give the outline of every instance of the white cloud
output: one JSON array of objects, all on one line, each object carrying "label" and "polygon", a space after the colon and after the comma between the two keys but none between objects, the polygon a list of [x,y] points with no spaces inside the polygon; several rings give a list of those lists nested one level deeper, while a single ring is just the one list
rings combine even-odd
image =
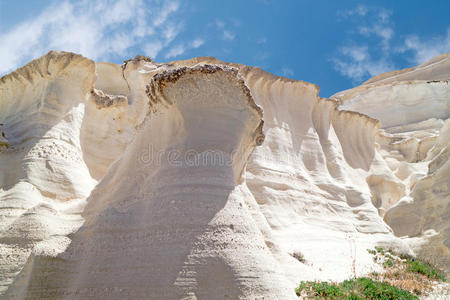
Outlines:
[{"label": "white cloud", "polygon": [[224,22],[220,20],[216,20],[215,23],[218,29],[223,29],[225,25],[225,24]]},{"label": "white cloud", "polygon": [[391,21],[392,11],[384,8],[370,8],[361,5],[352,10],[342,11],[338,12],[338,15],[351,19],[356,25],[358,37],[360,41],[361,36],[365,38],[375,38],[376,42],[368,46],[370,40],[357,42],[353,39],[351,39],[337,50],[337,54],[331,59],[335,69],[343,75],[352,79],[355,84],[371,77],[397,68],[393,62],[395,55],[404,54],[411,63],[420,64],[438,55],[445,53],[450,52],[450,26],[447,30],[446,34],[425,39],[413,34],[400,39],[395,40],[394,23]]},{"label": "white cloud", "polygon": [[334,68],[343,75],[350,78],[355,82],[359,82],[368,77],[369,76],[373,76],[390,70],[392,66],[388,60],[383,57],[374,60],[370,55],[368,46],[358,46],[354,45],[352,46],[342,46],[339,50],[343,58],[333,58]]},{"label": "white cloud", "polygon": [[354,40],[350,40],[342,46],[338,48],[337,54],[330,60],[334,63],[334,68],[343,75],[352,79],[355,83],[359,83],[367,78],[390,70],[394,67],[389,58],[391,46],[391,41],[395,34],[390,19],[392,12],[383,8],[370,8],[360,5],[353,9],[338,13],[346,18],[351,17],[351,20],[357,24],[357,34],[366,38],[375,37],[379,42],[369,48],[366,43],[362,44],[358,44]]},{"label": "white cloud", "polygon": [[354,13],[359,15],[361,16],[365,16],[367,14],[368,8],[363,5],[359,5],[354,11]]},{"label": "white cloud", "polygon": [[413,55],[411,60],[416,64],[420,64],[438,55],[450,52],[450,26],[447,29],[446,35],[433,37],[427,40],[422,40],[416,35],[412,35],[405,37],[404,44],[397,49],[398,52],[404,53],[411,50]]},{"label": "white cloud", "polygon": [[185,53],[187,50],[192,49],[198,48],[204,44],[204,40],[200,38],[195,38],[192,42],[187,45],[186,45],[182,43],[176,45],[172,48],[165,54],[165,58],[173,58],[181,55]]},{"label": "white cloud", "polygon": [[292,77],[294,75],[294,71],[291,68],[284,66],[281,71],[282,75],[286,77]]},{"label": "white cloud", "polygon": [[378,18],[381,23],[387,23],[389,21],[393,11],[382,8],[378,10]]},{"label": "white cloud", "polygon": [[338,11],[338,15],[341,16],[345,17],[354,16],[360,16],[365,17],[368,12],[368,8],[364,5],[358,5],[357,7],[353,9],[345,10]]},{"label": "white cloud", "polygon": [[236,36],[235,33],[232,32],[228,30],[224,30],[223,33],[223,38],[226,40],[234,40],[235,36]]},{"label": "white cloud", "polygon": [[184,53],[186,50],[185,46],[182,44],[178,44],[172,48],[166,53],[164,57],[167,58],[172,58],[180,55]]},{"label": "white cloud", "polygon": [[[230,41],[234,40],[236,36],[236,33],[233,31],[229,29],[230,22],[227,23],[221,20],[215,20],[215,24],[218,30],[222,32],[222,39]],[[239,27],[241,22],[235,19],[231,19],[231,27]]]},{"label": "white cloud", "polygon": [[203,45],[205,41],[204,40],[200,38],[196,38],[191,44],[191,48],[198,48]]},{"label": "white cloud", "polygon": [[[392,15],[392,11],[382,8],[370,8],[364,7],[363,14],[357,14],[361,17],[367,17],[362,20],[357,20],[358,24],[362,21],[363,25],[359,25],[357,29],[360,34],[367,37],[374,35],[379,38],[384,51],[389,51],[390,41],[393,37],[395,33],[391,23],[390,16]],[[361,5],[359,9],[361,11]]]},{"label": "white cloud", "polygon": [[160,41],[156,40],[155,41],[145,44],[143,48],[145,54],[151,57],[157,57],[158,53],[161,51],[164,46],[163,45]]},{"label": "white cloud", "polygon": [[60,50],[76,52],[95,60],[101,59],[106,60],[119,56],[133,55],[137,53],[130,53],[131,48],[143,49],[149,55],[155,57],[177,37],[182,27],[182,21],[174,18],[174,14],[180,9],[179,1],[168,0],[154,2],[150,4],[142,0],[108,0],[72,2],[65,0],[46,7],[32,19],[18,24],[8,31],[0,33],[0,74],[13,70],[23,63],[40,56],[51,50]]},{"label": "white cloud", "polygon": [[174,12],[178,11],[179,7],[179,2],[177,1],[168,1],[163,4],[163,5],[156,17],[153,21],[154,26],[159,26],[166,22],[166,21],[170,14],[174,13]]},{"label": "white cloud", "polygon": [[163,30],[162,34],[165,40],[165,43],[168,44],[174,40],[178,35],[181,31],[181,24],[172,23],[168,23]]}]

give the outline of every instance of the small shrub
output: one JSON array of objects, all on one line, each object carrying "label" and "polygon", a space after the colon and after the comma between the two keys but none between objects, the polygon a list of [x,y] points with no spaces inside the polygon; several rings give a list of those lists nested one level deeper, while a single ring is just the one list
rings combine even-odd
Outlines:
[{"label": "small shrub", "polygon": [[402,259],[411,260],[414,258],[410,255],[405,253],[401,253],[397,255]]},{"label": "small shrub", "polygon": [[125,60],[124,61],[124,65],[123,63],[122,68],[126,68],[125,67],[129,62],[134,61],[138,61],[142,60],[148,62],[152,62],[152,59],[150,57],[142,55],[136,55],[135,58],[132,59],[132,58]]},{"label": "small shrub", "polygon": [[136,55],[134,59],[135,60],[143,60],[148,62],[152,62],[152,59],[150,57],[142,55]]},{"label": "small shrub", "polygon": [[409,292],[383,282],[375,281],[369,278],[359,278],[357,279],[347,280],[339,284],[323,282],[301,282],[298,288],[295,290],[297,295],[300,296],[302,292],[307,294],[308,297],[319,297],[327,299],[418,299],[417,297]]},{"label": "small shrub", "polygon": [[386,268],[392,267],[394,264],[393,262],[390,258],[388,259],[384,262],[383,263],[383,267]]},{"label": "small shrub", "polygon": [[305,259],[303,254],[300,252],[293,252],[295,253],[291,254],[294,258],[298,260],[299,262],[304,263],[306,262],[306,259]]},{"label": "small shrub", "polygon": [[384,251],[382,247],[375,247],[375,250],[379,253],[383,255],[384,255]]},{"label": "small shrub", "polygon": [[425,275],[426,276],[431,279],[435,279],[437,280],[444,281],[446,280],[445,275],[442,271],[435,268],[430,264],[426,262],[415,259],[412,259],[408,261],[408,266],[407,270],[410,272],[413,272]]},{"label": "small shrub", "polygon": [[435,280],[446,281],[446,274],[442,271],[432,265],[432,264],[404,253],[395,253],[392,249],[386,250],[380,247],[376,247],[376,252],[381,254],[383,258],[376,254],[373,258],[376,263],[381,263],[386,270],[382,275],[375,278],[399,288],[407,290],[417,295],[423,295],[432,290],[434,285],[433,281]]},{"label": "small shrub", "polygon": [[377,253],[375,250],[367,249],[368,252],[373,255],[376,255]]},{"label": "small shrub", "polygon": [[314,295],[316,296],[329,297],[337,297],[342,296],[342,294],[339,288],[339,287],[334,284],[326,282],[311,282],[311,290],[314,291]]},{"label": "small shrub", "polygon": [[389,259],[395,260],[395,258],[389,254],[388,253],[384,256]]}]

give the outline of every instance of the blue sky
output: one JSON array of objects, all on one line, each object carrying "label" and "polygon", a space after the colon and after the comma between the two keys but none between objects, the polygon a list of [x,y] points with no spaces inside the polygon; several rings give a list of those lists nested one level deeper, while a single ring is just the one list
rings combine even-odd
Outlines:
[{"label": "blue sky", "polygon": [[119,63],[138,54],[147,55],[160,62],[184,59],[197,56],[213,56],[228,62],[236,62],[260,67],[274,74],[315,83],[321,87],[320,96],[327,97],[337,92],[358,85],[378,73],[415,66],[439,54],[450,52],[450,1],[392,0],[388,1],[252,0],[229,0],[225,1],[203,0],[115,0],[85,1],[0,0],[0,74],[5,74],[44,54],[53,49],[77,52],[95,60]]}]

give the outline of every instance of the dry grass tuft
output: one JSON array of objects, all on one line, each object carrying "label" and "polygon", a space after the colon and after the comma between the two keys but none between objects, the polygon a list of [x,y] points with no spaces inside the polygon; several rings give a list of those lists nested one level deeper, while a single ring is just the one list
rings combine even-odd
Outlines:
[{"label": "dry grass tuft", "polygon": [[[438,283],[437,281],[445,281],[445,275],[442,271],[428,263],[417,259],[409,255],[398,254],[391,250],[385,250],[377,246],[376,250],[368,250],[368,252],[374,255],[374,261],[383,265],[385,272],[383,273],[372,273],[368,276],[375,280],[385,282],[391,285],[411,292],[417,295],[428,295]],[[425,266],[425,273],[421,268],[417,268],[416,265]]]},{"label": "dry grass tuft", "polygon": [[292,256],[300,262],[303,263],[307,262],[306,261],[306,260],[303,254],[302,253],[297,251],[297,252],[292,253],[291,256]]}]

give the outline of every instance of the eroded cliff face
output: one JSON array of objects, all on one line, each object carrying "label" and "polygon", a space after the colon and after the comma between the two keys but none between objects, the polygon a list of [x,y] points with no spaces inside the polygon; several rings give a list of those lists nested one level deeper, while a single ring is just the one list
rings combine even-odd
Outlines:
[{"label": "eroded cliff face", "polygon": [[417,254],[423,256],[448,270],[450,269],[450,198],[449,194],[450,174],[449,156],[450,130],[450,54],[444,54],[414,68],[379,75],[356,88],[338,93],[332,97],[341,103],[340,108],[358,111],[380,120],[383,129],[377,133],[376,142],[379,163],[372,163],[371,175],[367,178],[372,194],[372,202],[379,210],[385,221],[392,229],[396,236],[406,237],[405,240]]},{"label": "eroded cliff face", "polygon": [[[257,68],[221,62],[214,58],[201,58],[162,64],[138,57],[122,65],[98,63],[71,53],[51,52],[45,56],[0,79],[0,293],[11,298],[79,298],[144,297],[150,295],[157,299],[200,298],[284,299],[295,298],[294,289],[300,280],[339,280],[380,270],[365,249],[380,245],[400,251],[431,254],[438,263],[449,270],[449,133],[449,57],[444,55],[416,68],[379,76],[361,86],[326,99],[318,98],[318,87],[312,84],[274,76]],[[301,263],[291,256],[295,252],[303,253],[307,262]]]}]

